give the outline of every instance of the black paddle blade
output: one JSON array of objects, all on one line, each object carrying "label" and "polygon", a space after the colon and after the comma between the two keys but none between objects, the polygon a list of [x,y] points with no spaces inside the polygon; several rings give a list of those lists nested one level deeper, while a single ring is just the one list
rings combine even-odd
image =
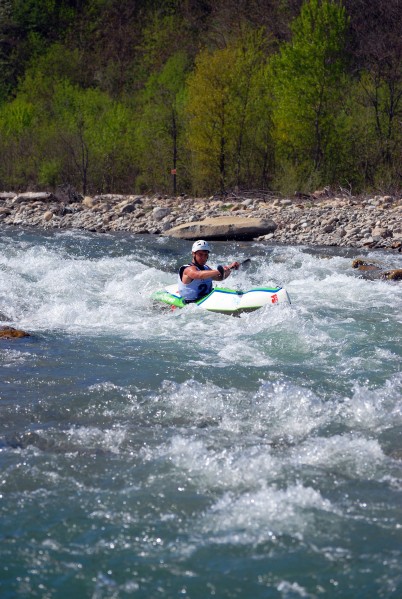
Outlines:
[{"label": "black paddle blade", "polygon": [[240,263],[239,269],[246,269],[250,266],[251,262],[251,259],[249,258]]}]

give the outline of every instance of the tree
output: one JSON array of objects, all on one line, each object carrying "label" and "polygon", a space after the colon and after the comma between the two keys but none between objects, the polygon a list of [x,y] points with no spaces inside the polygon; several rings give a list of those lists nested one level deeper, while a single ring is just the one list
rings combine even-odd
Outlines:
[{"label": "tree", "polygon": [[133,141],[132,118],[130,111],[121,104],[111,99],[103,92],[93,89],[83,90],[65,81],[59,83],[56,87],[53,102],[54,126],[52,148],[57,139],[62,150],[62,168],[63,182],[68,181],[80,186],[84,195],[89,191],[108,192],[114,191],[118,188],[125,190],[133,188],[136,172],[133,163]]},{"label": "tree", "polygon": [[392,188],[401,183],[401,163],[402,129],[400,125],[402,117],[402,35],[401,4],[400,0],[357,0],[352,1],[347,1],[351,15],[351,46],[354,60],[353,64],[355,77],[361,88],[357,96],[358,110],[369,114],[370,118],[367,124],[371,133],[370,146],[367,150],[371,163],[368,182],[372,185],[385,184]]},{"label": "tree", "polygon": [[339,3],[329,0],[307,0],[303,5],[300,15],[292,24],[292,40],[282,45],[278,54],[273,57],[271,65],[273,77],[275,105],[273,116],[278,160],[296,170],[298,185],[307,183],[316,178],[316,182],[327,177],[337,159],[336,148],[341,142],[337,129],[338,119],[341,115],[343,108],[342,97],[347,94],[347,87],[345,61],[345,39],[348,21],[344,9]]},{"label": "tree", "polygon": [[[0,150],[4,158],[0,166],[0,177],[6,184],[18,188],[39,184],[53,187],[62,183],[69,183],[81,189],[83,193],[93,192],[132,191],[137,173],[133,156],[134,141],[131,111],[121,103],[114,101],[103,92],[93,89],[83,89],[66,80],[52,81],[52,96],[42,96],[35,84],[32,88],[32,98],[22,90],[13,101],[3,106],[0,112]],[[41,78],[44,89],[51,85]]]},{"label": "tree", "polygon": [[0,103],[6,99],[10,92],[12,87],[12,61],[10,56],[12,51],[12,43],[10,37],[10,29],[12,21],[12,11],[11,0],[0,0]]},{"label": "tree", "polygon": [[142,109],[137,127],[137,160],[142,172],[136,185],[142,185],[163,191],[171,191],[173,181],[173,193],[176,194],[176,174],[171,175],[171,171],[179,171],[178,178],[182,189],[186,188],[186,151],[184,145],[184,123],[183,108],[185,83],[190,63],[187,55],[183,52],[177,52],[168,59],[159,72],[155,72],[149,77],[141,98]]},{"label": "tree", "polygon": [[261,181],[262,173],[255,173],[255,166],[262,162],[256,158],[266,153],[270,140],[267,130],[270,122],[268,97],[266,87],[265,57],[262,32],[247,29],[243,37],[234,41],[226,47],[212,52],[205,50],[200,53],[197,59],[194,72],[189,76],[187,88],[188,141],[192,156],[194,185],[197,190],[210,192],[219,189],[222,193],[229,187],[247,185],[253,177],[255,184]]},{"label": "tree", "polygon": [[0,162],[0,185],[17,189],[22,188],[30,184],[35,182],[36,168],[34,153],[34,140],[32,137],[32,131],[35,125],[35,109],[32,103],[26,97],[18,97],[0,108],[0,154],[2,158]]},{"label": "tree", "polygon": [[263,29],[251,30],[247,27],[240,39],[237,49],[237,59],[233,67],[235,85],[234,102],[234,112],[235,116],[233,132],[235,140],[234,161],[234,187],[264,185],[270,184],[271,176],[270,169],[273,169],[273,151],[270,88],[270,75],[267,69],[265,36]]},{"label": "tree", "polygon": [[63,39],[73,22],[81,0],[0,0],[0,101],[10,95],[18,85],[18,80],[23,77],[25,69],[36,61],[47,49],[55,41]]}]

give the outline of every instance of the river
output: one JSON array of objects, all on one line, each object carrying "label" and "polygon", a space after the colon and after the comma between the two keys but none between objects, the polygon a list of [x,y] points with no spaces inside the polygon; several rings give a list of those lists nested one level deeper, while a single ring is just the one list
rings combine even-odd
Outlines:
[{"label": "river", "polygon": [[[273,246],[261,243],[214,242],[210,265],[251,258],[250,269],[234,273],[226,283],[238,289],[278,283],[287,289],[293,304],[269,307],[236,318],[204,312],[193,306],[172,312],[154,308],[148,296],[175,279],[177,268],[189,259],[190,243],[156,236],[102,235],[72,231],[45,232],[0,228],[0,312],[12,325],[31,332],[31,338],[0,341],[0,598],[119,598],[258,599],[402,597],[402,284],[362,278],[350,265],[357,251],[328,248]],[[402,268],[402,255],[374,252],[366,254],[393,268]]]}]

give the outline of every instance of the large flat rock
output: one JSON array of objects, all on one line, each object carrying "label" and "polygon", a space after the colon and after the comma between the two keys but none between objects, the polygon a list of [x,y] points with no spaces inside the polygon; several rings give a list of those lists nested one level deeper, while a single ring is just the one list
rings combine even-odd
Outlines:
[{"label": "large flat rock", "polygon": [[185,223],[164,232],[164,236],[190,240],[195,240],[201,238],[207,240],[251,240],[258,236],[267,234],[273,232],[277,227],[275,222],[268,219],[254,218],[232,217],[225,216],[223,217],[213,217],[200,221]]},{"label": "large flat rock", "polygon": [[12,201],[17,204],[25,202],[46,201],[50,202],[56,199],[53,193],[47,192],[24,192],[26,193],[21,193],[16,196]]}]

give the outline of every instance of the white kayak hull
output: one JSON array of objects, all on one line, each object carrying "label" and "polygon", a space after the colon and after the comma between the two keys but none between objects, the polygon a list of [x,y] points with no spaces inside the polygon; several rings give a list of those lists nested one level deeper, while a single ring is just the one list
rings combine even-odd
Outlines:
[{"label": "white kayak hull", "polygon": [[267,305],[290,304],[290,298],[285,288],[277,287],[272,288],[266,287],[253,288],[247,291],[239,291],[231,289],[216,287],[210,294],[199,300],[190,304],[184,302],[177,289],[177,285],[172,285],[152,295],[153,299],[176,308],[182,308],[188,305],[194,305],[203,310],[225,314],[234,315],[257,310]]}]

